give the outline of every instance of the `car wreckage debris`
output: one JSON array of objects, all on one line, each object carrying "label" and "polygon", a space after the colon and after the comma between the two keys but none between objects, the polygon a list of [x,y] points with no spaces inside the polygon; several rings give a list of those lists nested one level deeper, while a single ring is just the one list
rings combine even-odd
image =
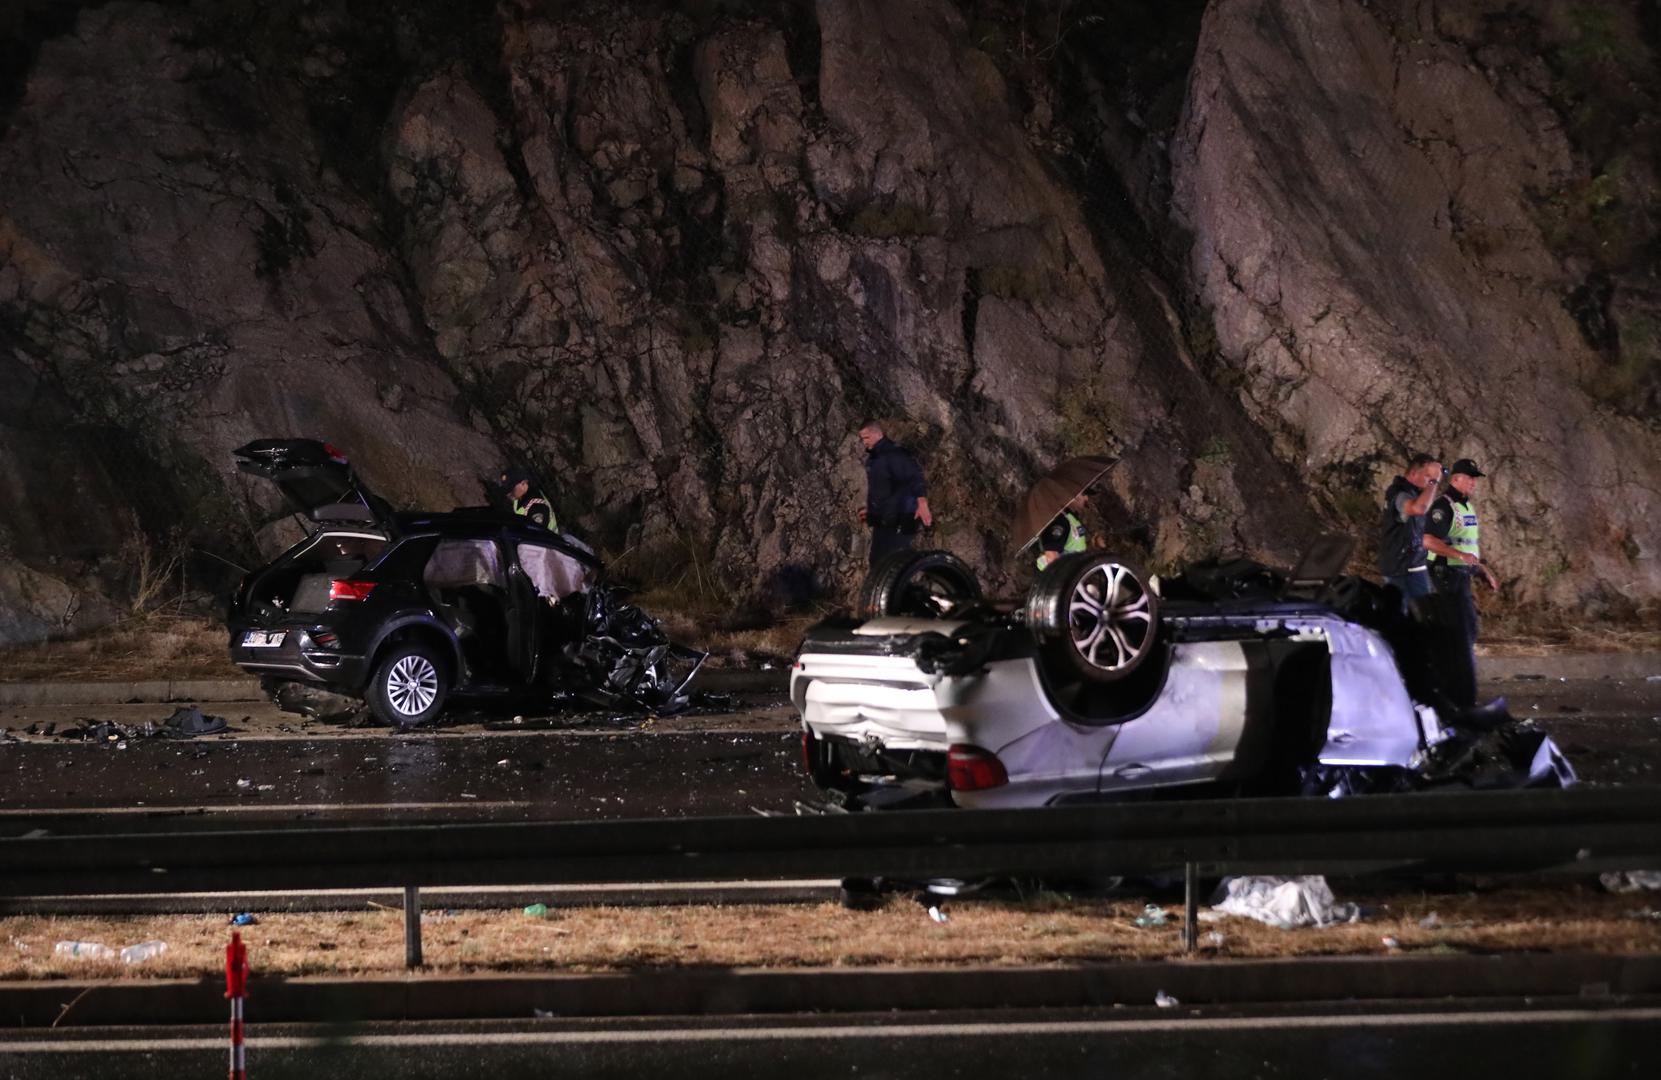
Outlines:
[{"label": "car wreckage debris", "polygon": [[144,738],[182,739],[228,731],[228,721],[223,717],[204,713],[196,706],[183,706],[159,723],[146,721],[140,726],[125,725],[112,721],[78,717],[76,726],[59,731],[50,723],[43,732],[31,732],[92,743],[114,744],[122,748],[127,741]]},{"label": "car wreckage debris", "polygon": [[580,687],[579,694],[598,704],[641,707],[660,713],[684,710],[692,700],[685,690],[705,660],[708,654],[672,643],[657,620],[623,599],[624,590],[600,585],[585,592],[584,633],[582,640],[566,645],[565,658],[576,678],[567,682],[568,687]]}]

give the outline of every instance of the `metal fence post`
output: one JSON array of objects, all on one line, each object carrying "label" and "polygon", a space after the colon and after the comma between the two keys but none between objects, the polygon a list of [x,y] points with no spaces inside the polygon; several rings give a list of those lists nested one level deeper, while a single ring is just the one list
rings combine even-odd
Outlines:
[{"label": "metal fence post", "polygon": [[1188,861],[1185,865],[1185,908],[1183,938],[1185,952],[1192,953],[1197,949],[1197,901],[1198,883],[1197,864]]},{"label": "metal fence post", "polygon": [[422,964],[421,919],[421,905],[418,885],[407,885],[404,889],[404,931],[407,968],[419,968]]}]

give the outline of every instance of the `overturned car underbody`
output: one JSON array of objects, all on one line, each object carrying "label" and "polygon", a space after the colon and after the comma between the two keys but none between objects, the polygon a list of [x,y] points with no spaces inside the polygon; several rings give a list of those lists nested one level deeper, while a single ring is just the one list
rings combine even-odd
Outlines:
[{"label": "overturned car underbody", "polygon": [[989,604],[968,568],[945,552],[904,552],[873,569],[855,615],[830,619],[808,631],[792,674],[792,698],[803,718],[804,761],[834,806],[863,809],[908,805],[1010,807],[1200,794],[1328,796],[1460,787],[1563,786],[1576,779],[1565,757],[1537,725],[1511,717],[1502,700],[1478,706],[1468,653],[1435,603],[1404,614],[1398,593],[1339,572],[1350,550],[1349,542],[1327,537],[1290,574],[1242,559],[1197,563],[1160,582],[1101,552],[1068,556],[1042,573],[1022,606]]}]

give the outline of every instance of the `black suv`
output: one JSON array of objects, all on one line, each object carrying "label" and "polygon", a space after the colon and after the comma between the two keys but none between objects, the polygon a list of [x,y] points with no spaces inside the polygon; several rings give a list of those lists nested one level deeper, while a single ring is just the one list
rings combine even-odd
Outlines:
[{"label": "black suv", "polygon": [[585,544],[501,510],[481,506],[442,513],[397,513],[360,483],[345,456],[328,444],[304,438],[253,441],[235,451],[239,470],[274,482],[315,528],[303,541],[241,581],[227,617],[231,660],[260,678],[275,700],[286,705],[308,687],[364,700],[378,718],[401,728],[436,718],[452,696],[509,701],[576,693],[604,701],[665,709],[685,704],[685,688],[704,655],[669,643],[656,622],[621,599],[622,592],[605,583],[600,561]]}]

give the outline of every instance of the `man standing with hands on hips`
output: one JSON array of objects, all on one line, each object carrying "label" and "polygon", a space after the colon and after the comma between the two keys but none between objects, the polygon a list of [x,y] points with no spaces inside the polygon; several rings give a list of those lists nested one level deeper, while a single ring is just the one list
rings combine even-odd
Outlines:
[{"label": "man standing with hands on hips", "polygon": [[867,455],[865,465],[868,484],[866,505],[858,510],[859,520],[871,529],[870,564],[875,565],[884,555],[911,548],[916,530],[933,526],[923,473],[910,452],[887,438],[878,421],[866,421],[857,432]]},{"label": "man standing with hands on hips", "polygon": [[1485,475],[1469,458],[1456,461],[1449,471],[1448,490],[1433,501],[1427,515],[1424,540],[1433,582],[1436,592],[1450,594],[1457,610],[1474,672],[1475,668],[1474,645],[1480,629],[1472,588],[1472,578],[1480,573],[1491,588],[1498,589],[1498,581],[1480,557],[1478,516],[1472,502],[1478,479]]}]

